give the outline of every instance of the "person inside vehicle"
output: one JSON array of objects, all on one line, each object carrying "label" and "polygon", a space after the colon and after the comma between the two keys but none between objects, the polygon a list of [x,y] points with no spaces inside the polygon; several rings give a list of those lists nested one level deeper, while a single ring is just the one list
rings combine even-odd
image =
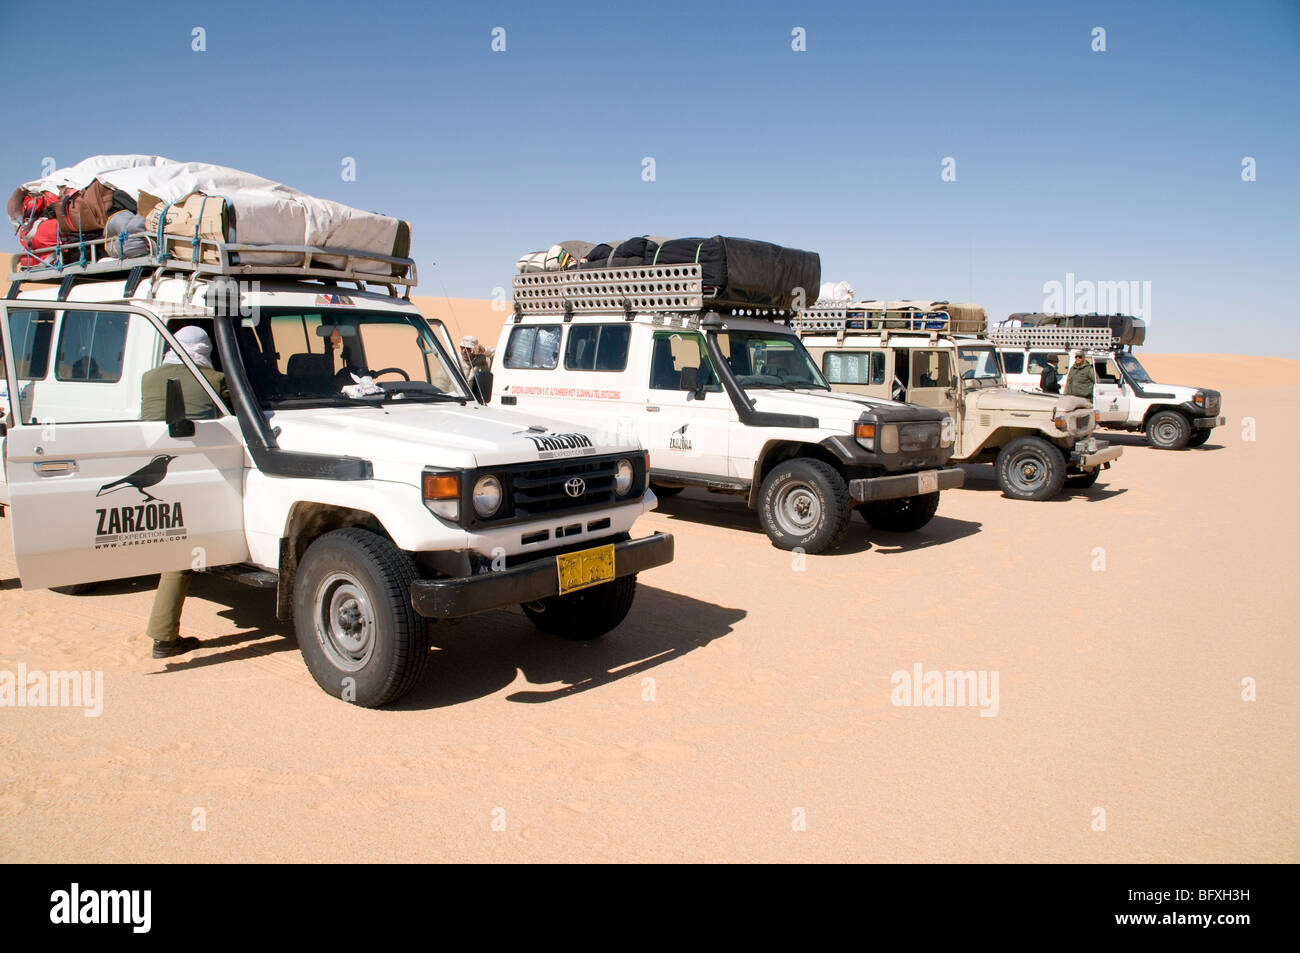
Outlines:
[{"label": "person inside vehicle", "polygon": [[[179,355],[169,349],[160,366],[141,375],[141,420],[166,420],[166,385],[169,378],[178,380],[184,397],[186,416],[192,419],[210,419],[218,416],[218,409],[197,379],[185,368]],[[180,616],[190,583],[190,570],[162,572],[145,633],[154,641],[152,657],[156,659],[170,658],[192,651],[201,643],[195,637],[179,637]],[[230,403],[224,374],[213,368],[211,341],[206,332],[196,326],[185,326],[175,333],[176,342],[186,353],[223,402]]]},{"label": "person inside vehicle", "polygon": [[458,351],[462,370],[467,380],[472,380],[474,371],[489,371],[496,349],[485,348],[480,344],[476,336],[466,335],[461,339]]},{"label": "person inside vehicle", "polygon": [[908,378],[909,366],[907,351],[900,350],[895,352],[895,376],[891,390],[891,398],[898,401],[905,401],[907,391],[906,382]]}]

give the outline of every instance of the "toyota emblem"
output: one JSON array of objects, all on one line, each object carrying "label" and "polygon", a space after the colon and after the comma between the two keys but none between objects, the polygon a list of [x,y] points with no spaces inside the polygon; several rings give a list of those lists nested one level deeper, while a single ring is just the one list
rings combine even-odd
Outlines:
[{"label": "toyota emblem", "polygon": [[585,480],[575,477],[570,479],[564,484],[564,488],[567,495],[572,498],[579,498],[585,494],[586,487]]}]

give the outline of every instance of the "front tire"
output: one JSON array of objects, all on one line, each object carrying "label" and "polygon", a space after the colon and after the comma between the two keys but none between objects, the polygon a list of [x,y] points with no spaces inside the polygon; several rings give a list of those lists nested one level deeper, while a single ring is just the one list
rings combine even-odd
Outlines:
[{"label": "front tire", "polygon": [[1211,428],[1194,429],[1188,439],[1186,447],[1198,447],[1204,445],[1211,436],[1212,432]]},{"label": "front tire", "polygon": [[858,510],[868,524],[876,529],[889,532],[906,533],[918,530],[930,522],[937,511],[940,496],[938,492],[903,498],[869,502],[859,506]]},{"label": "front tire", "polygon": [[619,625],[629,612],[635,596],[637,582],[634,574],[571,593],[549,597],[534,603],[521,604],[521,608],[532,623],[542,631],[579,641],[591,640],[605,634]]},{"label": "front tire", "polygon": [[1065,479],[1065,459],[1060,449],[1044,439],[1033,435],[1014,439],[1000,451],[994,463],[999,485],[1005,495],[1014,499],[1041,501],[1053,498],[1060,493]]},{"label": "front tire", "polygon": [[809,554],[816,554],[833,547],[842,539],[848,527],[851,513],[848,485],[842,476],[826,462],[810,458],[796,458],[777,465],[762,482],[758,504],[758,512],[761,525],[775,546],[787,550],[800,549]]},{"label": "front tire", "polygon": [[398,699],[418,682],[429,654],[428,623],[411,607],[410,590],[417,574],[409,557],[385,537],[354,527],[325,533],[309,545],[299,565],[293,593],[295,631],[306,665],[319,686],[327,693],[364,707],[378,707]]},{"label": "front tire", "polygon": [[1189,421],[1184,415],[1176,411],[1164,410],[1156,413],[1149,419],[1145,428],[1147,437],[1152,446],[1162,449],[1177,450],[1186,447],[1192,434],[1192,429]]}]

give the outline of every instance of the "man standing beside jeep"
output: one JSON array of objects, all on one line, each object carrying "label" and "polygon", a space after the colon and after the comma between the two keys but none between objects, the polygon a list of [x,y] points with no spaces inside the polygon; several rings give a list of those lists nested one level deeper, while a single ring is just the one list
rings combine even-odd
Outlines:
[{"label": "man standing beside jeep", "polygon": [[1074,361],[1068,373],[1065,391],[1067,395],[1082,397],[1090,402],[1094,399],[1095,373],[1091,362],[1082,351],[1075,351],[1074,356]]}]

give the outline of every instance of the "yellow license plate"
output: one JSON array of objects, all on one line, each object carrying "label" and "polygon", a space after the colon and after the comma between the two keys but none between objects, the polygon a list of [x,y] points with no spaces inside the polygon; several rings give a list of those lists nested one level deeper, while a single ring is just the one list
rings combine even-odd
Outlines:
[{"label": "yellow license plate", "polygon": [[559,582],[559,594],[563,594],[614,580],[615,565],[614,546],[610,544],[594,548],[556,556]]}]

